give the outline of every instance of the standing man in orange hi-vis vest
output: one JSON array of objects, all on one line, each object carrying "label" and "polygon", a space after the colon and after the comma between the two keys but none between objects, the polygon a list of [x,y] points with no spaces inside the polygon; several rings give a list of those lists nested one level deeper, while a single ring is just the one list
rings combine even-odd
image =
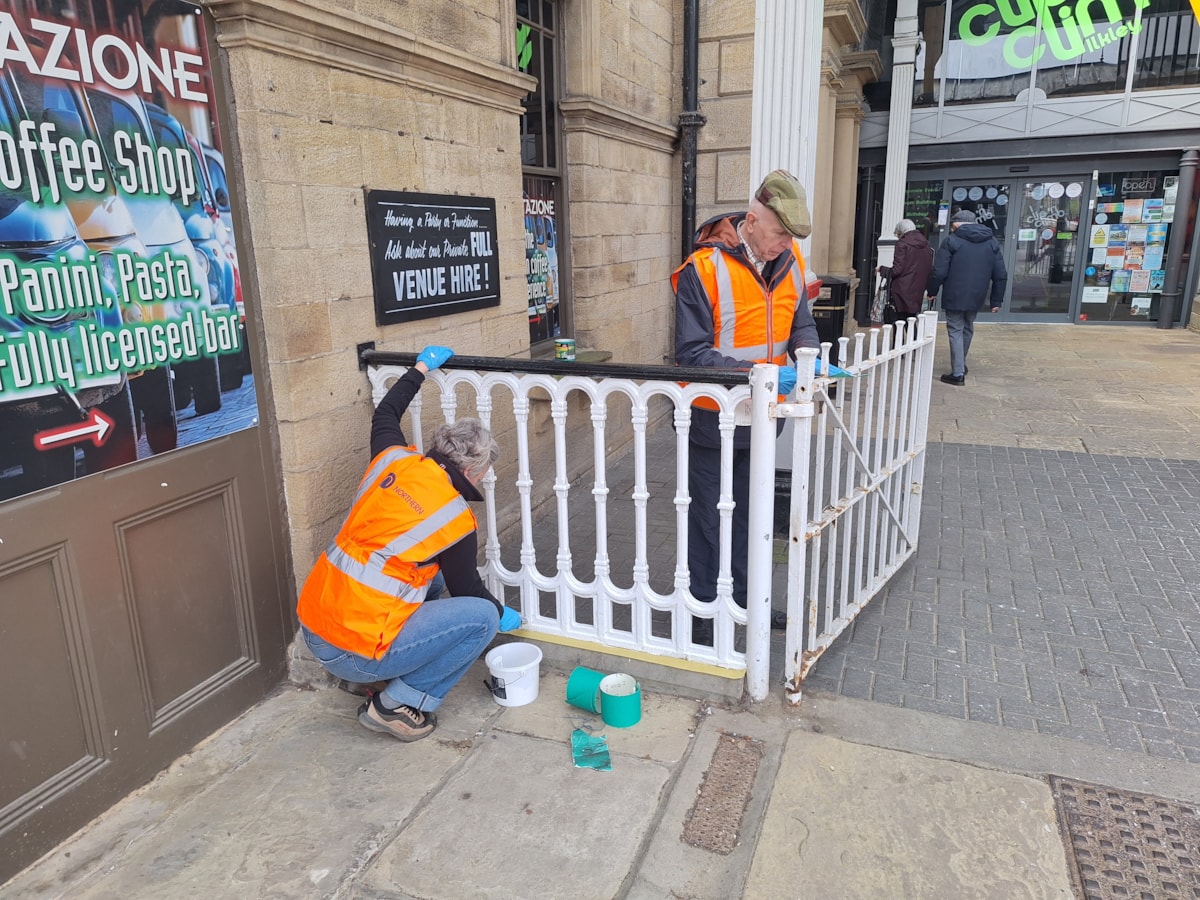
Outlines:
[{"label": "standing man in orange hi-vis vest", "polygon": [[[301,591],[297,611],[304,640],[318,661],[332,674],[352,684],[376,683],[357,712],[359,721],[366,728],[410,742],[425,737],[436,728],[435,709],[497,633],[520,627],[520,614],[500,603],[484,586],[478,573],[476,520],[467,502],[482,500],[477,486],[500,455],[496,442],[478,419],[466,418],[437,428],[425,456],[408,446],[399,421],[428,374],[453,356],[451,349],[431,345],[419,354],[416,364],[392,386],[373,414],[370,442],[372,458],[343,526],[313,567]],[[443,587],[450,596],[438,599]]]},{"label": "standing man in orange hi-vis vest", "polygon": [[[744,369],[762,361],[780,364],[780,396],[790,393],[796,383],[795,350],[819,347],[818,332],[810,310],[810,301],[816,297],[821,282],[809,272],[797,241],[812,232],[804,188],[794,176],[783,170],[774,170],[762,181],[747,212],[719,215],[702,224],[695,235],[694,252],[671,277],[676,297],[675,355],[676,365]],[[689,528],[688,559],[691,592],[696,599],[708,602],[716,600],[719,559],[720,435],[716,402],[701,398],[693,403],[689,441]],[[746,608],[750,441],[749,426],[735,429],[733,459],[732,596],[739,607]],[[709,646],[713,644],[713,619],[696,617],[692,621],[692,642]]]}]

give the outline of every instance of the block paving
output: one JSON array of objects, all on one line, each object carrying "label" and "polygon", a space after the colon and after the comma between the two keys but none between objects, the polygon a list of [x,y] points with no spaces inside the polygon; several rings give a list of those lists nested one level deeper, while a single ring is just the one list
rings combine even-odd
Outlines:
[{"label": "block paving", "polygon": [[934,444],[928,456],[918,552],[810,673],[805,687],[1170,758],[1200,761],[1200,463],[1184,460],[1162,460],[978,445]]},{"label": "block paving", "polygon": [[[994,326],[979,329],[966,388],[934,384],[918,552],[815,666],[804,686],[813,689],[1172,759],[1200,762],[1200,351],[1196,334],[1180,330]],[[1141,452],[1107,452],[1118,445]]]}]

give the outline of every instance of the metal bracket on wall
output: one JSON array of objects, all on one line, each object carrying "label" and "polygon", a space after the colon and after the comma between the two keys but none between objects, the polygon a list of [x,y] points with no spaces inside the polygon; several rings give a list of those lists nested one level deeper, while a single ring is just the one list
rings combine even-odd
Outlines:
[{"label": "metal bracket on wall", "polygon": [[368,368],[368,364],[364,359],[364,352],[367,351],[375,350],[375,341],[360,343],[356,345],[356,354],[358,361],[358,367],[360,371],[364,371]]}]

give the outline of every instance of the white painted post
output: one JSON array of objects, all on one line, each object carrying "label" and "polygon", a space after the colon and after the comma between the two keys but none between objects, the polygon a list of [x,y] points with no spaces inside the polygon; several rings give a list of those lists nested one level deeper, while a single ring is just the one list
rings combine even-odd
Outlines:
[{"label": "white painted post", "polygon": [[761,701],[767,697],[769,689],[770,634],[773,551],[774,485],[776,434],[775,420],[771,416],[771,405],[776,401],[779,367],[773,364],[757,364],[751,371],[751,431],[749,488],[747,581],[747,631],[746,640],[747,690],[752,700]]},{"label": "white painted post", "polygon": [[878,245],[878,265],[891,266],[894,256],[894,228],[902,216],[907,177],[915,70],[915,59],[918,40],[918,0],[899,0],[893,38],[893,61],[881,227]]}]

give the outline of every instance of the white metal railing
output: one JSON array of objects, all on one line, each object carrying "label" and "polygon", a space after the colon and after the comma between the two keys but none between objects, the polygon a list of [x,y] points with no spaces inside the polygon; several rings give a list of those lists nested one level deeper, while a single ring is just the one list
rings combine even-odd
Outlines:
[{"label": "white metal railing", "polygon": [[785,677],[789,699],[798,703],[806,674],[829,645],[854,619],[917,549],[937,320],[937,312],[927,312],[895,326],[854,335],[852,350],[849,339],[841,339],[840,359],[858,376],[841,382],[833,397],[826,382],[814,386],[809,440],[795,440],[793,446],[788,544],[788,619],[785,643]]},{"label": "white metal railing", "polygon": [[[428,377],[432,384],[410,405],[408,436],[420,449],[436,424],[475,414],[516,454],[515,464],[506,461],[483,481],[482,574],[490,590],[522,613],[525,634],[578,644],[746,671],[748,692],[756,700],[767,696],[774,541],[776,418],[796,420],[791,479],[786,676],[794,700],[811,663],[915,550],[936,314],[926,314],[900,327],[856,335],[848,366],[856,377],[836,380],[805,374],[815,351],[805,351],[793,403],[775,403],[776,366],[756,366],[751,373],[708,373],[709,384],[697,370],[600,366],[458,357]],[[721,523],[717,600],[698,602],[688,590],[688,437],[691,403],[701,396],[717,401],[723,433]],[[732,450],[734,426],[752,426],[748,608],[734,604],[731,587]],[[376,404],[413,356],[370,351],[364,355]],[[692,643],[692,616],[714,618],[714,647]],[[438,412],[430,413],[426,390],[436,395]],[[849,341],[841,339],[841,359],[846,359]],[[609,428],[622,436],[615,448]]]}]

